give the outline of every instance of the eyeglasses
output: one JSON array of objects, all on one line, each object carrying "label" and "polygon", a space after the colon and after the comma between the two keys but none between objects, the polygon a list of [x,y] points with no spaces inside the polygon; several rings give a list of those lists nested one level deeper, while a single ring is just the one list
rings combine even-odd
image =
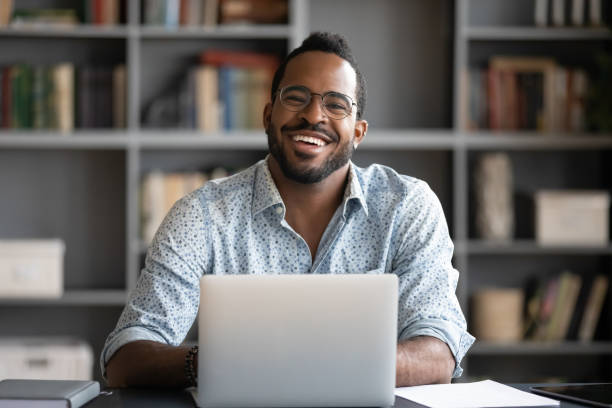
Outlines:
[{"label": "eyeglasses", "polygon": [[328,117],[332,119],[339,120],[351,115],[353,105],[357,106],[348,95],[337,92],[328,92],[324,94],[313,93],[305,86],[287,86],[279,90],[279,98],[282,105],[290,111],[298,112],[307,107],[310,103],[313,95],[321,97],[323,110]]}]

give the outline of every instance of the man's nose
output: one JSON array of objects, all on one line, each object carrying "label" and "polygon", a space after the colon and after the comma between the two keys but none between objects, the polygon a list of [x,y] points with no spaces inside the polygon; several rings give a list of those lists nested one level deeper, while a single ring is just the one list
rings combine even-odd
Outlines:
[{"label": "man's nose", "polygon": [[307,120],[310,123],[319,123],[328,119],[328,118],[323,108],[323,103],[321,95],[312,95],[310,102],[300,112],[300,116]]}]

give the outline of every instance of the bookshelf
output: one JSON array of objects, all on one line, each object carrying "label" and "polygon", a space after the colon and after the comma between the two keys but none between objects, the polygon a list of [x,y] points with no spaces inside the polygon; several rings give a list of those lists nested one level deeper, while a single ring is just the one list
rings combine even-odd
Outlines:
[{"label": "bookshelf", "polygon": [[[202,133],[194,130],[149,128],[143,125],[143,111],[153,98],[175,82],[200,52],[209,47],[265,51],[283,55],[299,44],[310,30],[332,30],[347,36],[368,82],[367,118],[371,129],[353,159],[359,165],[379,162],[427,181],[441,200],[456,248],[454,263],[461,273],[457,295],[469,322],[469,299],[474,290],[489,285],[520,286],[529,274],[567,268],[611,273],[612,269],[612,244],[599,247],[539,247],[528,230],[506,245],[492,245],[477,238],[473,232],[471,186],[473,161],[483,152],[504,151],[526,167],[515,174],[517,186],[527,193],[537,187],[597,187],[611,190],[610,165],[612,135],[587,133],[542,134],[529,131],[467,131],[460,121],[464,104],[461,91],[461,73],[498,53],[548,55],[578,66],[592,66],[594,51],[611,49],[612,37],[605,28],[535,28],[532,23],[533,0],[440,0],[421,2],[360,0],[357,8],[352,0],[289,0],[289,24],[273,25],[163,28],[141,24],[143,1],[125,1],[125,17],[117,26],[80,25],[68,28],[0,28],[0,66],[22,61],[33,64],[71,62],[78,64],[125,64],[127,69],[126,129],[76,129],[68,135],[51,131],[0,130],[0,188],[5,199],[0,200],[0,234],[5,238],[60,237],[66,241],[66,292],[57,300],[0,300],[0,335],[73,335],[89,341],[98,356],[105,338],[115,324],[127,295],[136,283],[147,246],[140,237],[139,185],[145,173],[152,170],[185,171],[217,166],[244,167],[266,156],[267,142],[262,130],[242,130]],[[593,342],[476,344],[464,361],[466,380],[484,376],[504,381],[529,382],[556,376],[583,381],[601,380],[612,375],[612,329]],[[69,1],[33,0],[28,4],[53,7]],[[569,366],[555,365],[560,355],[571,358]],[[552,170],[537,172],[537,162]],[[609,301],[603,311],[609,315],[612,308]],[[524,209],[518,209],[517,217],[524,217]],[[573,370],[586,364],[589,370]]]},{"label": "bookshelf", "polygon": [[[480,288],[495,287],[524,287],[526,280],[534,276],[543,279],[550,273],[567,269],[584,276],[595,272],[612,276],[611,244],[599,246],[540,246],[534,239],[532,208],[524,199],[539,188],[593,188],[611,191],[610,167],[606,164],[611,156],[611,135],[584,131],[539,133],[534,131],[468,130],[464,119],[467,106],[463,75],[472,68],[485,66],[490,56],[501,55],[536,57],[541,56],[551,57],[563,65],[593,70],[596,53],[609,52],[612,38],[608,27],[536,27],[533,21],[535,2],[523,0],[515,2],[472,0],[459,0],[455,3],[454,72],[454,130],[458,132],[458,155],[463,158],[461,177],[456,178],[456,199],[462,203],[455,205],[457,217],[463,221],[458,229],[461,235],[456,237],[458,265],[463,265],[461,303],[470,321],[470,295]],[[539,381],[548,379],[577,380],[601,380],[611,375],[612,333],[608,325],[610,304],[609,298],[604,309],[598,334],[594,342],[558,341],[525,341],[500,344],[478,340],[470,352],[466,364],[469,377],[485,376],[504,381]],[[506,244],[496,244],[478,239],[473,223],[474,202],[471,193],[474,161],[484,152],[506,152],[513,163],[515,210],[515,238]]]}]

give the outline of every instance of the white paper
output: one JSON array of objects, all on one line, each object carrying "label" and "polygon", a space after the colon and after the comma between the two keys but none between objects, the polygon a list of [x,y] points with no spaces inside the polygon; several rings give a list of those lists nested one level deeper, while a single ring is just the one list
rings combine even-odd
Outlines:
[{"label": "white paper", "polygon": [[479,381],[481,382],[449,384],[440,384],[408,387],[396,388],[395,395],[431,408],[440,408],[515,407],[558,406],[559,401],[522,391],[491,380]]}]

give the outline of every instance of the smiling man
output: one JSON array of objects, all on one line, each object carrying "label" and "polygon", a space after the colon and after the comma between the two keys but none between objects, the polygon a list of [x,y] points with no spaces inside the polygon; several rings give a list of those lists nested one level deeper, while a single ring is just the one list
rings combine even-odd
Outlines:
[{"label": "smiling man", "polygon": [[197,313],[199,297],[199,279],[204,274],[281,274],[395,273],[399,280],[398,337],[396,386],[446,382],[461,374],[460,362],[474,340],[466,330],[466,324],[455,295],[458,273],[451,265],[453,246],[439,201],[425,182],[398,174],[390,168],[375,164],[363,169],[351,164],[351,156],[366,134],[369,125],[363,118],[366,97],[365,81],[344,38],[330,33],[314,33],[286,57],[274,76],[270,100],[262,114],[271,153],[266,159],[231,177],[211,182],[177,202],[160,227],[148,251],[143,271],[114,331],[108,337],[100,360],[110,386],[153,385],[179,386],[194,385],[197,349],[180,346]]}]

